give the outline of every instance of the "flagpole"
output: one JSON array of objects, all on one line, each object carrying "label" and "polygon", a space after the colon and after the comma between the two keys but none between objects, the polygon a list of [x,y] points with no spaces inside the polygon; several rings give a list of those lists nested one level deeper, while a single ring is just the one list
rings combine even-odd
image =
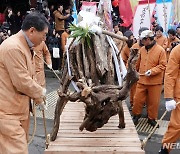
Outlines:
[{"label": "flagpole", "polygon": [[[180,16],[178,9],[177,9],[176,10],[178,22],[179,25],[180,19],[179,20]],[[178,8],[180,5],[179,4],[180,2],[177,0],[175,1],[177,2],[176,7]]]},{"label": "flagpole", "polygon": [[[149,0],[148,1],[148,5],[149,15],[150,25],[151,25],[151,17],[150,8],[150,4]],[[151,27],[151,26],[150,26],[150,27]]]},{"label": "flagpole", "polygon": [[167,24],[167,17],[166,8],[165,1],[163,0],[163,6],[164,20],[165,28],[165,32],[167,32],[167,26],[166,28]]}]

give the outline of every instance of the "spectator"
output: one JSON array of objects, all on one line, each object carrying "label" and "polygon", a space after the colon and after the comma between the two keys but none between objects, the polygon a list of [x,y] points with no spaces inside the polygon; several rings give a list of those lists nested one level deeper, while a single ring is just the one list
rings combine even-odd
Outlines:
[{"label": "spectator", "polygon": [[48,38],[47,39],[47,45],[51,55],[52,61],[52,65],[53,71],[54,69],[56,73],[59,73],[60,59],[61,58],[54,58],[53,55],[53,48],[59,48],[60,50],[60,42],[58,36],[58,34],[55,34],[55,29],[54,31],[50,31],[49,34]]},{"label": "spectator", "polygon": [[19,32],[21,30],[22,22],[22,18],[21,13],[19,10],[15,16],[15,21],[16,25],[15,28],[15,33]]},{"label": "spectator", "polygon": [[64,31],[65,22],[63,21],[66,19],[71,15],[69,14],[68,14],[64,16],[63,13],[63,6],[62,5],[58,5],[57,11],[56,9],[53,13],[55,17],[55,27],[56,33],[58,33],[61,37],[61,35]]},{"label": "spectator", "polygon": [[7,13],[8,13],[6,17],[6,20],[9,25],[10,33],[12,35],[16,33],[16,26],[15,15],[12,10],[12,8],[8,8]]},{"label": "spectator", "polygon": [[65,19],[65,27],[69,27],[70,23],[71,25],[74,20],[74,18],[72,17],[70,8],[69,7],[65,9],[64,17],[65,16],[69,14],[71,15],[69,17]]},{"label": "spectator", "polygon": [[[113,38],[114,41],[116,45],[119,50],[120,53],[121,51],[124,46],[124,41],[123,41],[119,39]],[[119,35],[122,36],[124,35],[122,33],[119,29],[118,23],[115,23],[113,26],[114,29],[114,33]]]}]

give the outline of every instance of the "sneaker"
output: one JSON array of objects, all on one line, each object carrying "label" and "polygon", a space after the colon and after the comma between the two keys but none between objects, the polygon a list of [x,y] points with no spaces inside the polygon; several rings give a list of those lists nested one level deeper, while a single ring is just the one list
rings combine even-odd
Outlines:
[{"label": "sneaker", "polygon": [[[155,120],[151,119],[148,118],[148,123],[152,126],[154,127],[157,123]],[[159,125],[156,127],[159,128]]]}]

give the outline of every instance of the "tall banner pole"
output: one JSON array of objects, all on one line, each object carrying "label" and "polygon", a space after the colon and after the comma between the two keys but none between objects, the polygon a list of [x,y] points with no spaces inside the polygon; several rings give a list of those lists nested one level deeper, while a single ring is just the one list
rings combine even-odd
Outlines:
[{"label": "tall banner pole", "polygon": [[[151,25],[151,17],[150,8],[150,4],[149,0],[148,1],[148,7],[149,15],[150,25]],[[150,26],[150,27],[151,27],[151,26]]]},{"label": "tall banner pole", "polygon": [[166,9],[165,0],[163,0],[163,6],[164,20],[165,28],[165,32],[167,32],[167,14]]}]

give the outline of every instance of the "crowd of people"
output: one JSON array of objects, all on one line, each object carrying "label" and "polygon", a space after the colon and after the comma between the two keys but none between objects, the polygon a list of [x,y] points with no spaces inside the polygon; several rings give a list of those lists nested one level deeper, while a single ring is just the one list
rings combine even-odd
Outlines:
[{"label": "crowd of people", "polygon": [[[50,24],[48,34],[46,39],[45,42],[49,51],[51,55],[52,63],[52,67],[55,71],[56,73],[60,73],[63,58],[63,54],[65,51],[65,46],[67,37],[70,35],[69,26],[73,21],[74,20],[71,14],[71,10],[70,6],[68,6],[64,9],[62,5],[58,5],[55,9],[53,4],[50,8],[49,8],[47,4],[45,3],[42,7],[41,11],[34,9],[36,8],[31,8],[30,11],[27,11],[27,14],[33,12],[41,12],[46,17]],[[10,36],[16,34],[21,28],[25,15],[22,16],[20,11],[19,11],[15,14],[12,9],[11,7],[7,7],[4,12],[4,20],[0,25],[0,44],[6,39]],[[58,58],[53,56],[53,48],[59,49],[59,56]]]},{"label": "crowd of people", "polygon": [[[12,8],[8,7],[5,12],[5,20],[0,29],[0,69],[1,73],[0,78],[0,118],[0,123],[2,124],[0,128],[0,138],[0,149],[5,153],[28,153],[27,147],[28,131],[29,116],[28,114],[30,97],[32,98],[36,104],[40,106],[41,109],[45,109],[45,105],[43,100],[45,95],[45,87],[44,62],[46,63],[48,68],[54,70],[57,74],[63,65],[64,55],[66,51],[65,47],[67,39],[70,35],[69,26],[74,20],[71,14],[71,7],[64,8],[59,4],[55,10],[52,5],[50,9],[45,5],[42,12],[38,13],[35,9],[31,9],[25,17],[21,16],[20,10],[14,15]],[[157,122],[158,112],[163,83],[164,85],[164,94],[166,101],[166,109],[169,111],[173,110],[172,113],[170,123],[167,131],[163,139],[162,143],[173,143],[177,141],[180,136],[180,106],[176,106],[176,104],[180,99],[180,78],[180,53],[180,45],[178,45],[180,41],[180,25],[175,30],[170,28],[167,32],[168,36],[166,37],[163,33],[163,28],[157,24],[152,31],[145,27],[139,28],[139,38],[134,38],[132,31],[128,30],[123,34],[119,29],[119,25],[114,22],[114,33],[125,36],[129,39],[125,42],[114,38],[114,40],[118,48],[123,61],[126,66],[131,50],[138,50],[139,56],[136,65],[136,69],[139,74],[139,79],[137,83],[132,86],[130,93],[130,101],[134,124],[137,125],[141,116],[143,106],[146,105],[149,125],[155,126]],[[170,150],[163,146],[162,146],[160,154],[167,154]],[[55,50],[59,52],[59,56],[54,56]],[[12,104],[14,108],[9,108]],[[6,141],[7,145],[3,145]],[[5,97],[8,95],[12,97]],[[7,138],[9,138],[8,143]]]}]

